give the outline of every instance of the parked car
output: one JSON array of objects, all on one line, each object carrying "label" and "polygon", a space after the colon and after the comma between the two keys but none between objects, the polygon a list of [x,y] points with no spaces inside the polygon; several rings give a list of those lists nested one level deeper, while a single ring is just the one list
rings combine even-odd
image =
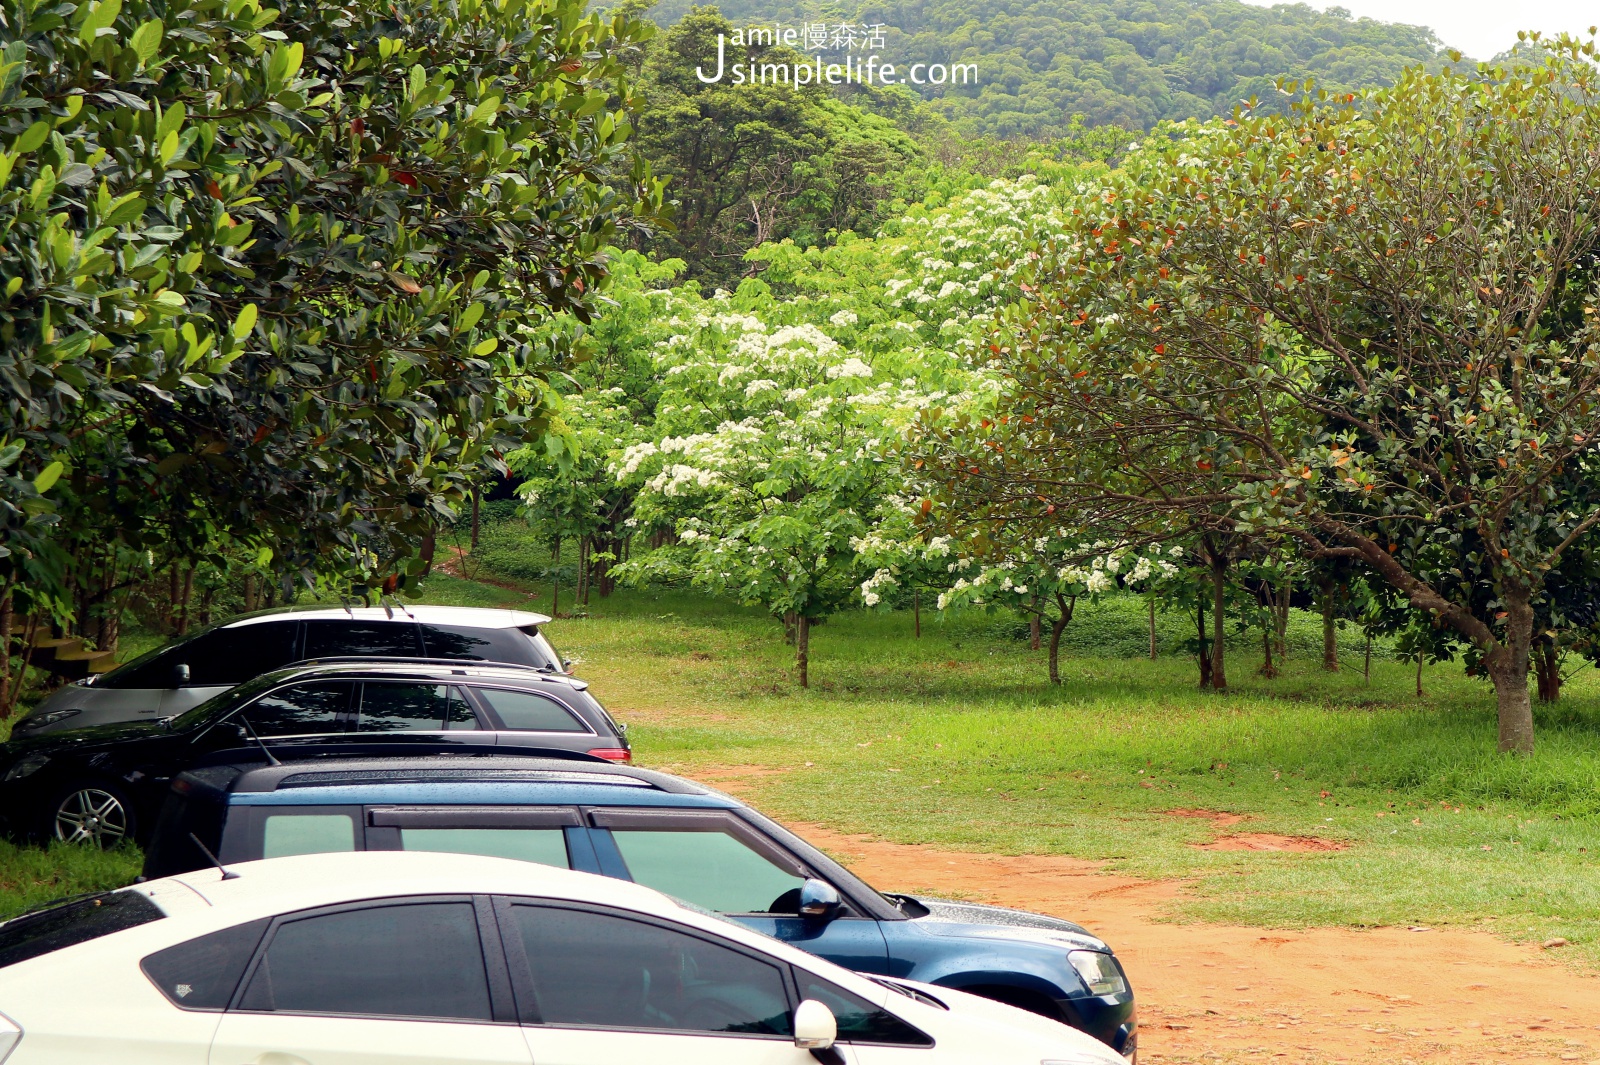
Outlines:
[{"label": "parked car", "polygon": [[876,891],[793,833],[727,795],[679,777],[632,767],[495,755],[479,759],[444,758],[337,760],[275,766],[210,766],[177,776],[147,851],[145,875],[155,878],[205,867],[209,852],[228,864],[315,851],[427,850],[510,857],[638,882],[854,970],[958,989],[1026,1009],[1083,1030],[1134,1061],[1137,1043],[1135,998],[1112,948],[1072,922],[1020,911]]},{"label": "parked car", "polygon": [[274,671],[213,698],[175,718],[17,737],[0,747],[0,806],[15,833],[109,846],[126,838],[142,840],[176,773],[199,764],[247,760],[288,760],[376,753],[421,754],[452,750],[488,752],[500,747],[524,747],[579,759],[629,761],[632,753],[623,731],[579,680],[530,668],[430,662],[354,662],[298,666]]},{"label": "parked car", "polygon": [[961,992],[857,974],[641,887],[597,876],[494,858],[391,853],[309,855],[213,869],[68,901],[0,925],[0,1056],[10,1065],[252,1065],[612,1065],[642,1061],[668,1065],[875,1065],[1121,1065],[1116,1054],[1067,1026]]},{"label": "parked car", "polygon": [[254,677],[302,661],[351,657],[490,661],[565,672],[565,664],[541,630],[551,619],[545,615],[511,610],[406,605],[399,608],[295,607],[251,613],[200,631],[156,649],[112,671],[67,685],[50,695],[13,727],[13,735],[27,735],[127,721],[174,717]]}]

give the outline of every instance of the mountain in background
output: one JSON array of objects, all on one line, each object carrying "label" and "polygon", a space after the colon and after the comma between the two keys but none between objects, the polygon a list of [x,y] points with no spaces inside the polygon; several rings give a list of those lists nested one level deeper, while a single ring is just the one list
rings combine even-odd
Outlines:
[{"label": "mountain in background", "polygon": [[[978,84],[919,88],[927,104],[963,136],[1039,139],[1068,135],[1075,114],[1086,124],[1145,130],[1161,120],[1226,116],[1252,95],[1269,108],[1282,104],[1274,83],[1279,76],[1312,77],[1329,90],[1350,90],[1392,82],[1406,65],[1447,63],[1441,43],[1429,28],[1353,18],[1342,8],[1319,12],[1303,4],[1256,7],[1233,0],[868,0],[855,4],[797,2],[793,0],[719,0],[718,9],[735,26],[814,23],[884,24],[885,45],[878,53],[893,63],[978,63]],[[690,0],[660,0],[647,14],[663,26],[674,25],[690,12]]]}]

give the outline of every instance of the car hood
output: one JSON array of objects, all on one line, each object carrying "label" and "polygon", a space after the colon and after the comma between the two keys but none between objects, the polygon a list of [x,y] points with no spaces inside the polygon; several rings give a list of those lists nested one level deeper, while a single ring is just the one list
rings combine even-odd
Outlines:
[{"label": "car hood", "polygon": [[36,736],[15,736],[3,746],[8,754],[30,753],[36,751],[47,752],[72,750],[170,734],[165,725],[158,721],[140,722],[121,722],[83,728],[44,732]]},{"label": "car hood", "polygon": [[920,928],[934,935],[979,938],[1012,938],[1057,943],[1072,949],[1082,949],[1111,952],[1107,944],[1076,923],[1030,912],[994,906],[917,896],[906,896],[928,911],[927,915],[911,919]]}]

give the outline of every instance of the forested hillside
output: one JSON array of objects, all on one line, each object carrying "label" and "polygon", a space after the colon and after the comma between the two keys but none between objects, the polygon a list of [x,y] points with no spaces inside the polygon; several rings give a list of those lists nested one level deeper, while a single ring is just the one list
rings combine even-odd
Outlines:
[{"label": "forested hillside", "polygon": [[[1303,4],[1262,8],[1227,0],[823,0],[723,0],[716,6],[736,25],[798,24],[804,20],[886,25],[884,55],[896,63],[977,62],[979,83],[966,86],[923,86],[921,91],[962,135],[1041,138],[1061,135],[1077,113],[1090,125],[1114,124],[1135,130],[1163,120],[1230,114],[1240,100],[1255,96],[1272,105],[1278,76],[1313,77],[1331,89],[1351,89],[1390,83],[1406,65],[1443,62],[1442,44],[1427,28],[1351,18],[1342,8],[1320,13]],[[690,0],[662,0],[648,12],[659,24],[674,25],[690,11]]]}]

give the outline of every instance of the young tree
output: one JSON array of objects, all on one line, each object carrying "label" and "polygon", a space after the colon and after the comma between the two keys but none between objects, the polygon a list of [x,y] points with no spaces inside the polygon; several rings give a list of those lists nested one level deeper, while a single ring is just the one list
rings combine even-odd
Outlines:
[{"label": "young tree", "polygon": [[[1501,750],[1530,752],[1535,741],[1527,681],[1534,620],[1551,569],[1600,522],[1600,507],[1556,490],[1563,475],[1587,462],[1600,438],[1600,331],[1595,253],[1600,232],[1600,126],[1594,44],[1562,39],[1541,66],[1481,68],[1475,76],[1410,70],[1392,89],[1202,130],[1179,144],[1149,144],[1090,197],[1047,249],[1028,307],[1004,319],[990,351],[1009,382],[1000,406],[1007,422],[928,418],[929,450],[942,458],[941,508],[972,507],[1038,522],[1049,508],[1121,530],[1196,518],[1243,532],[1294,538],[1314,557],[1354,559],[1476,648],[1497,693]],[[1438,543],[1467,556],[1475,580],[1462,588],[1431,566]]]}]

